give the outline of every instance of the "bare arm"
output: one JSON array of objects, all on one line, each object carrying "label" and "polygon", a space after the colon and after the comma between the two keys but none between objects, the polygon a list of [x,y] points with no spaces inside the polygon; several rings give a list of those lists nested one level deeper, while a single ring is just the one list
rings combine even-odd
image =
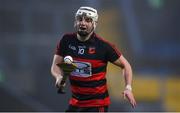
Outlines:
[{"label": "bare arm", "polygon": [[125,81],[125,85],[131,85],[132,83],[132,70],[131,66],[127,60],[121,55],[121,57],[117,60],[114,62],[112,63],[122,68],[123,70],[123,74]]},{"label": "bare arm", "polygon": [[63,75],[61,68],[60,70],[60,66],[59,68],[56,64],[64,62],[63,61],[63,57],[58,55],[54,55],[54,56],[51,68],[51,72],[52,76],[56,79],[56,86],[57,84],[57,83],[61,81],[62,77],[62,73]]},{"label": "bare arm", "polygon": [[132,92],[131,83],[132,85],[132,70],[131,66],[127,60],[121,55],[119,58],[120,59],[118,59],[114,62],[112,63],[122,68],[123,70],[123,74],[125,82],[125,91],[124,89],[123,94],[124,98],[126,97],[134,109],[136,105],[136,102],[134,96]]}]

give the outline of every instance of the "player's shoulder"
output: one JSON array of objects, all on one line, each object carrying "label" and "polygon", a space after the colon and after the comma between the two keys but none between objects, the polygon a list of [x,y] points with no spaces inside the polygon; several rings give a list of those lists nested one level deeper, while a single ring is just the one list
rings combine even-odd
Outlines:
[{"label": "player's shoulder", "polygon": [[64,34],[63,34],[62,38],[66,39],[73,38],[76,36],[76,33],[66,33]]},{"label": "player's shoulder", "polygon": [[109,41],[102,37],[97,34],[95,34],[96,39],[104,45],[107,46],[114,46],[114,44],[113,44]]},{"label": "player's shoulder", "polygon": [[76,36],[75,33],[63,33],[65,34],[61,35],[59,42],[64,43],[71,41],[73,41],[70,39],[72,39]]}]

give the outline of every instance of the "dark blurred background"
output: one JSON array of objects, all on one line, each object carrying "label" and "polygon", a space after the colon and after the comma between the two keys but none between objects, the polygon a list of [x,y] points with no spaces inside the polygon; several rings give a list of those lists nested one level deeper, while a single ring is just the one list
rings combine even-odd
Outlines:
[{"label": "dark blurred background", "polygon": [[134,72],[133,91],[137,100],[138,105],[136,109],[132,109],[128,102],[122,98],[121,91],[122,93],[124,87],[122,74],[120,69],[109,63],[107,77],[110,94],[112,102],[109,111],[180,111],[180,79],[179,75],[180,59],[180,0],[0,0],[0,111],[63,111],[67,108],[68,100],[71,96],[68,85],[67,88],[67,95],[58,95],[54,86],[55,81],[50,72],[51,65],[56,46],[62,35],[67,32],[73,32],[74,14],[80,6],[92,6],[98,10],[99,16],[98,26],[96,32],[103,37],[116,45],[131,64]]}]

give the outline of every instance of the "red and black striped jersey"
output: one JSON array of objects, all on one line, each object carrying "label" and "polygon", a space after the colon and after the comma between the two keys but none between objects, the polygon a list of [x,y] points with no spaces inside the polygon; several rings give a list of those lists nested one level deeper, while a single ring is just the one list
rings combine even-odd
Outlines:
[{"label": "red and black striped jersey", "polygon": [[70,104],[76,106],[83,107],[102,106],[109,105],[110,101],[108,92],[107,88],[106,77],[105,78],[107,65],[108,61],[113,62],[119,58],[121,54],[116,48],[115,46],[106,41],[102,38],[98,36],[94,32],[91,36],[87,41],[83,42],[78,40],[77,37],[76,33],[71,33],[73,34],[65,34],[61,39],[57,46],[56,53],[58,55],[63,56],[63,57],[68,55],[72,56],[78,68],[71,73],[69,77],[70,83],[71,85],[72,97],[70,101]]}]

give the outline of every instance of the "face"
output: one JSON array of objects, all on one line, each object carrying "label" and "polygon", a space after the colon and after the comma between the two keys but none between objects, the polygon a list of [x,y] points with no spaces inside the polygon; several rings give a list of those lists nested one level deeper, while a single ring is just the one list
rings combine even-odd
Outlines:
[{"label": "face", "polygon": [[93,22],[92,18],[85,16],[77,16],[75,22],[75,27],[77,31],[80,36],[85,37],[89,35],[94,29]]}]

